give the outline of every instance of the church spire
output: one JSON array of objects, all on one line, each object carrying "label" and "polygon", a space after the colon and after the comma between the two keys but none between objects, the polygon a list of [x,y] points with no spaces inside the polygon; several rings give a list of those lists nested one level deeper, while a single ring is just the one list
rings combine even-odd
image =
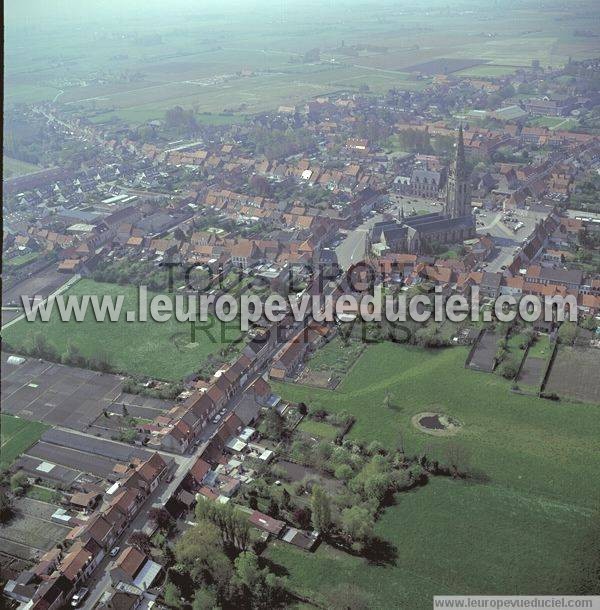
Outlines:
[{"label": "church spire", "polygon": [[450,170],[448,180],[446,198],[446,214],[451,218],[458,218],[466,216],[470,213],[470,189],[468,172],[465,155],[463,132],[462,124],[460,124],[456,149],[456,155],[454,165]]},{"label": "church spire", "polygon": [[455,166],[455,175],[464,175],[466,168],[464,145],[462,122],[459,126],[459,130],[457,144]]}]

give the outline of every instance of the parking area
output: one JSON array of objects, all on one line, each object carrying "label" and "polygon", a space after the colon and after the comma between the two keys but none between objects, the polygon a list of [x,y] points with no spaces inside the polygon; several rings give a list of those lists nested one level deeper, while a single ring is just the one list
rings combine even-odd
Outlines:
[{"label": "parking area", "polygon": [[24,418],[36,420],[81,431],[87,429],[105,409],[114,412],[122,412],[124,404],[131,416],[151,419],[171,406],[170,402],[152,398],[122,393],[123,378],[117,375],[102,373],[30,358],[21,364],[11,364],[7,362],[8,354],[2,353],[2,379],[1,398],[4,411]]}]

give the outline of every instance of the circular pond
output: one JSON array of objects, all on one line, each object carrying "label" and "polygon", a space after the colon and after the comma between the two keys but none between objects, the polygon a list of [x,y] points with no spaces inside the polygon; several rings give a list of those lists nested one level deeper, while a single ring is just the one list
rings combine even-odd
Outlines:
[{"label": "circular pond", "polygon": [[412,422],[415,427],[425,433],[436,435],[448,435],[455,434],[461,426],[459,421],[443,413],[437,412],[427,412],[417,414],[412,418]]}]

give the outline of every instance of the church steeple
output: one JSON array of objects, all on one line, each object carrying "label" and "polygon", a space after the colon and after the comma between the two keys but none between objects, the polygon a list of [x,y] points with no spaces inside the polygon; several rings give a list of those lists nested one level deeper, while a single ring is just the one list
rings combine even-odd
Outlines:
[{"label": "church steeple", "polygon": [[455,175],[464,175],[466,171],[465,153],[464,148],[464,143],[462,123],[459,126],[459,130],[457,144],[455,164]]},{"label": "church steeple", "polygon": [[452,218],[458,218],[470,214],[471,208],[469,177],[466,162],[462,123],[459,127],[459,129],[454,163],[450,170],[448,179],[446,199],[446,214]]}]

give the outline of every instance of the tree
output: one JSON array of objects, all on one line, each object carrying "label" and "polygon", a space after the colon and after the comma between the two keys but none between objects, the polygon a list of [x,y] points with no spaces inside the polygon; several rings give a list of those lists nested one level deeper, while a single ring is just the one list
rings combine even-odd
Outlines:
[{"label": "tree", "polygon": [[341,526],[345,533],[354,541],[363,545],[367,543],[373,538],[374,524],[374,518],[370,511],[360,506],[353,506],[343,510],[341,514]]},{"label": "tree", "polygon": [[250,543],[250,527],[246,515],[229,504],[218,504],[207,501],[197,503],[195,512],[197,520],[205,520],[216,526],[220,532],[223,545],[228,546],[235,547],[243,551],[247,549]]},{"label": "tree", "polygon": [[373,473],[363,479],[363,491],[365,499],[374,498],[379,502],[381,502],[390,488],[391,484],[391,477],[386,473]]},{"label": "tree", "polygon": [[498,370],[503,377],[507,379],[514,379],[517,374],[519,367],[516,361],[512,358],[506,358],[501,364]]},{"label": "tree", "polygon": [[399,431],[396,443],[396,448],[399,453],[404,454],[405,452],[405,447],[404,436],[402,432],[403,431]]},{"label": "tree", "polygon": [[387,391],[382,402],[384,408],[389,409],[391,406],[391,397],[389,393]]},{"label": "tree", "polygon": [[578,333],[578,328],[575,322],[563,322],[560,327],[558,333],[558,338],[560,343],[568,345],[572,345],[576,338]]},{"label": "tree", "polygon": [[298,508],[293,514],[294,520],[302,529],[306,529],[310,526],[311,522],[311,513],[310,509],[306,508]]},{"label": "tree", "polygon": [[313,527],[318,531],[325,534],[331,526],[331,516],[330,499],[321,487],[316,486],[313,488],[311,501],[312,521]]},{"label": "tree", "polygon": [[151,547],[151,541],[148,535],[141,531],[134,531],[131,535],[128,540],[129,544],[135,547],[146,554],[150,551]]},{"label": "tree", "polygon": [[28,480],[26,475],[23,471],[18,471],[11,477],[10,481],[10,485],[12,492],[16,495],[22,495],[25,491],[28,486]]},{"label": "tree", "polygon": [[469,461],[470,457],[468,449],[460,443],[456,442],[449,442],[444,448],[444,459],[453,477],[456,478],[467,474],[469,467]]},{"label": "tree", "polygon": [[285,426],[284,419],[278,411],[274,409],[269,409],[264,420],[265,431],[268,436],[277,440],[281,439]]},{"label": "tree", "polygon": [[79,346],[75,344],[72,340],[68,340],[66,352],[64,359],[66,363],[74,366],[78,366],[82,367],[86,365],[86,360],[81,353]]},{"label": "tree", "polygon": [[261,571],[259,567],[257,555],[250,551],[243,552],[235,559],[234,564],[236,574],[239,579],[248,589],[252,590],[261,578]]},{"label": "tree", "polygon": [[33,356],[36,357],[54,361],[60,361],[59,354],[52,344],[48,340],[45,334],[41,331],[34,334],[33,339],[33,345],[31,351]]},{"label": "tree", "polygon": [[206,587],[199,589],[195,592],[192,606],[192,610],[212,610],[218,606],[218,600],[214,589]]},{"label": "tree", "polygon": [[274,518],[278,518],[279,516],[279,505],[275,498],[271,498],[267,509],[267,514]]},{"label": "tree", "polygon": [[175,559],[190,575],[196,585],[216,585],[218,589],[224,589],[231,578],[232,570],[229,560],[223,551],[219,529],[215,525],[203,519],[195,526],[185,532],[177,542],[174,548]]},{"label": "tree", "polygon": [[151,520],[155,522],[158,528],[164,531],[170,530],[173,525],[174,521],[173,517],[170,514],[164,507],[153,507],[148,511],[148,515]]},{"label": "tree", "polygon": [[186,237],[186,235],[183,230],[179,227],[177,227],[174,231],[173,235],[175,240],[181,242],[185,241]]},{"label": "tree", "polygon": [[7,523],[11,518],[13,514],[13,509],[12,502],[8,495],[2,490],[0,490],[0,523]]},{"label": "tree", "polygon": [[173,608],[179,608],[183,607],[181,599],[181,592],[179,588],[172,581],[168,581],[164,588],[164,592],[163,596],[165,601],[167,605]]},{"label": "tree", "polygon": [[350,480],[354,474],[354,472],[351,467],[347,464],[341,464],[335,469],[334,474],[335,478],[346,481]]}]

